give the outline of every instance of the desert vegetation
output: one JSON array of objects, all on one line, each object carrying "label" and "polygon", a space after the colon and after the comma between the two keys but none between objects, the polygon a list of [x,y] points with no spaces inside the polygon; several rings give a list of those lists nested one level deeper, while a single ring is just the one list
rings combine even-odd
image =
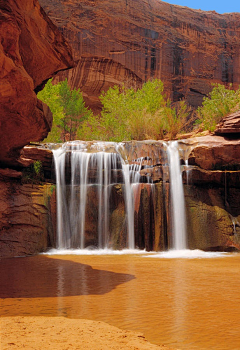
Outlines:
[{"label": "desert vegetation", "polygon": [[51,131],[48,135],[47,139],[44,140],[47,142],[59,142],[69,140],[74,140],[76,137],[76,133],[80,125],[84,119],[88,119],[92,113],[85,105],[82,94],[79,89],[70,89],[67,79],[57,84],[53,85],[52,83],[52,79],[49,79],[45,86],[43,90],[38,93],[38,98],[42,101],[48,105],[53,114],[53,123]]},{"label": "desert vegetation", "polygon": [[51,78],[46,84],[44,89],[38,93],[38,97],[49,106],[53,114],[53,126],[45,142],[58,142],[77,139],[86,140],[124,141],[131,140],[158,139],[174,139],[182,133],[189,131],[197,126],[204,130],[214,131],[217,124],[224,116],[239,109],[240,95],[240,89],[234,91],[231,85],[229,89],[223,85],[217,84],[213,85],[213,88],[209,95],[203,99],[202,105],[194,113],[185,101],[180,101],[174,104],[164,96],[164,88],[163,83],[160,79],[156,79],[146,82],[141,89],[135,90],[131,88],[115,86],[107,91],[101,93],[100,98],[103,107],[100,115],[94,115],[92,111],[86,107],[84,101],[81,91],[76,89],[71,90],[66,79],[65,80],[53,86]]},{"label": "desert vegetation", "polygon": [[213,84],[213,88],[208,97],[204,97],[202,105],[198,108],[197,113],[198,117],[198,121],[202,126],[205,130],[214,131],[217,125],[223,117],[240,109],[240,87],[236,91],[232,89],[232,84],[228,90],[224,85],[218,84]]}]

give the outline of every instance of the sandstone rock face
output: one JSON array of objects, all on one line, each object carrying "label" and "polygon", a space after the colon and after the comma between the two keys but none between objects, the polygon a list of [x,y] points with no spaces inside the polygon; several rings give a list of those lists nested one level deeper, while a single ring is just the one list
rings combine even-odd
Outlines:
[{"label": "sandstone rock face", "polygon": [[73,88],[80,88],[83,93],[83,95],[86,105],[91,106],[91,109],[96,113],[100,112],[102,107],[99,97],[102,91],[106,91],[115,85],[123,85],[138,88],[142,87],[142,80],[135,74],[121,64],[111,59],[95,57],[81,57],[78,61],[76,68],[68,71],[61,71],[53,80],[54,84],[67,78],[69,85]]},{"label": "sandstone rock face", "polygon": [[235,188],[230,183],[229,186],[216,188],[211,188],[211,185],[199,186],[185,186],[186,215],[187,219],[188,245],[190,249],[197,249],[195,248],[206,250],[218,250],[222,251],[234,249],[240,250],[240,204],[239,200],[240,196],[240,190]]},{"label": "sandstone rock face", "polygon": [[222,171],[219,170],[215,171],[207,171],[195,166],[185,167],[186,170],[183,171],[183,183],[185,184],[189,184],[202,185],[206,184],[214,186],[218,186],[222,187],[229,186],[237,188],[240,188],[240,171],[230,171],[226,170]]},{"label": "sandstone rock face", "polygon": [[217,126],[215,132],[215,134],[220,135],[224,134],[225,135],[240,134],[240,111],[235,112],[223,118],[219,124]]},{"label": "sandstone rock face", "polygon": [[[167,221],[169,220],[168,206],[169,196],[169,186],[165,186],[162,182],[156,184],[154,187],[150,184],[142,183],[134,189],[135,210],[134,217],[135,244],[137,248],[144,249],[148,251],[156,250],[157,251],[167,249],[170,245],[169,237],[171,234]],[[126,208],[124,202],[124,185],[121,183],[112,186],[110,196],[110,203],[108,216],[109,220],[109,233],[103,232],[103,241],[107,236],[108,247],[114,249],[124,249],[128,244],[127,235]],[[98,187],[93,185],[89,187],[87,195],[85,231],[85,247],[99,247],[98,226],[98,217],[99,213],[98,208]]]},{"label": "sandstone rock face", "polygon": [[[240,170],[231,170],[231,168],[239,168],[240,140],[230,140],[217,136],[207,136],[198,138],[179,141],[179,147],[182,163],[187,160],[195,165],[183,166],[183,176],[186,208],[188,245],[189,249],[218,250],[225,250],[240,249]],[[141,169],[142,180],[150,177],[154,184],[143,183],[134,188],[135,212],[134,224],[135,230],[135,243],[138,248],[149,250],[165,250],[172,247],[171,203],[169,191],[170,191],[168,163],[166,151],[166,143],[159,141],[133,141],[124,143],[124,151],[121,155],[132,164],[139,163],[141,158],[142,164],[148,167]],[[126,234],[125,209],[120,195],[121,191],[117,191],[115,195],[110,216],[113,247],[120,248],[126,246],[123,238]],[[90,217],[91,225],[94,216],[92,213]],[[215,168],[222,168],[222,170],[211,170]],[[92,203],[94,200],[96,196],[92,196]]]},{"label": "sandstone rock face", "polygon": [[204,136],[193,139],[189,139],[184,141],[185,145],[189,146],[192,150],[188,156],[190,165],[196,165],[203,169],[208,170],[226,169],[231,170],[240,170],[240,139],[227,139],[223,137],[219,136]]},{"label": "sandstone rock face", "polygon": [[54,179],[54,166],[53,155],[52,151],[44,147],[40,146],[36,147],[37,146],[26,146],[21,150],[20,160],[23,165],[28,166],[36,161],[40,161],[41,167],[44,173],[44,178],[49,180]]},{"label": "sandstone rock face", "polygon": [[169,205],[169,185],[161,181],[153,186],[153,185],[143,183],[134,189],[135,213],[134,232],[135,230],[135,243],[138,248],[147,250],[148,251],[162,251],[167,250],[170,246],[170,237],[171,235],[169,221],[169,213],[168,209]]},{"label": "sandstone rock face", "polygon": [[38,185],[30,184],[23,184],[18,180],[14,180],[12,176],[16,177],[16,173],[11,174],[0,174],[0,256],[4,257],[23,256],[35,254],[44,251],[50,246],[54,246],[55,242],[56,222],[56,209],[55,186],[51,184]]},{"label": "sandstone rock face", "polygon": [[1,82],[0,87],[0,135],[1,142],[0,157],[0,163],[3,165],[17,165],[17,159],[19,154],[19,150],[30,141],[40,141],[46,136],[50,129],[52,120],[51,116],[45,117],[43,110],[43,104],[37,98],[35,92],[39,89],[44,81],[52,76],[58,71],[72,67],[74,66],[70,48],[56,27],[49,19],[40,6],[37,0],[8,0],[0,3],[0,34],[1,38],[0,51],[0,78]]},{"label": "sandstone rock face", "polygon": [[217,250],[240,249],[240,205],[239,201],[240,195],[240,159],[239,155],[240,151],[240,140],[229,139],[219,136],[206,136],[182,141],[183,148],[187,146],[188,163],[196,166],[185,167],[183,174],[185,193],[188,239],[188,244],[190,249],[197,248],[207,250]]},{"label": "sandstone rock face", "polygon": [[[105,59],[115,62],[114,70],[108,73],[113,77],[110,79],[107,72],[99,68],[91,71],[91,81],[97,85],[102,83],[101,74],[105,74],[112,83],[122,82],[124,76],[129,76],[123,71],[131,72],[137,76],[139,80],[144,81],[150,78],[161,78],[164,82],[167,95],[176,101],[184,97],[193,106],[197,106],[202,103],[202,99],[211,89],[211,83],[217,82],[227,84],[232,82],[234,87],[238,87],[240,80],[240,35],[240,14],[236,13],[220,15],[215,12],[206,12],[168,4],[162,1],[156,0],[145,1],[141,0],[97,0],[93,1],[63,0],[40,0],[40,3],[53,21],[59,27],[71,44],[75,59],[86,60],[83,56],[88,58],[88,64],[101,66],[101,62]],[[89,83],[85,91],[85,81],[90,79],[89,73],[81,62],[76,72],[68,74],[71,80],[72,76],[82,76],[80,86],[83,91],[87,95],[90,106],[91,100],[95,101],[97,96],[93,85],[89,91]],[[107,87],[103,83],[102,89]]]}]

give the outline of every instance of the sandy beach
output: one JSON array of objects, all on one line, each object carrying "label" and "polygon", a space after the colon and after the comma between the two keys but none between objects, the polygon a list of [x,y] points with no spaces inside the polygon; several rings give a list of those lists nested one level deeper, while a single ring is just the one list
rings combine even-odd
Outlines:
[{"label": "sandy beach", "polygon": [[48,349],[55,350],[73,350],[77,349],[86,350],[121,350],[125,349],[130,350],[172,350],[165,346],[159,346],[149,343],[146,339],[143,334],[136,332],[122,330],[103,322],[94,321],[82,319],[71,319],[63,317],[27,317],[17,316],[15,317],[1,317],[0,322],[1,327],[0,338],[1,350],[13,350],[17,349],[36,350]]}]

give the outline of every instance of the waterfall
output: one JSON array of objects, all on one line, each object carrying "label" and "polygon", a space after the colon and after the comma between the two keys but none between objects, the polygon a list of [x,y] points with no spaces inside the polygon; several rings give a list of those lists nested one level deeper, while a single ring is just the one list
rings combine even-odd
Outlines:
[{"label": "waterfall", "polygon": [[180,164],[179,150],[179,146],[177,141],[169,142],[167,149],[169,161],[170,190],[171,194],[172,219],[173,233],[173,250],[183,250],[187,248],[186,228],[185,209],[184,193],[183,189],[182,176]]},{"label": "waterfall", "polygon": [[[155,153],[141,153],[145,155],[139,158],[141,147],[136,151],[136,144],[91,141],[93,142],[73,141],[64,144],[53,152],[55,162],[57,205],[57,248],[62,249],[82,249],[92,246],[100,249],[109,248],[120,249],[124,248],[135,249],[135,236],[134,229],[142,235],[137,245],[148,247],[153,246],[153,242],[149,243],[148,238],[153,234],[155,229],[148,220],[155,217],[155,211],[151,213],[147,207],[146,212],[146,218],[141,202],[143,198],[147,187],[151,197],[154,193],[154,185],[150,173],[155,174],[158,170],[164,184],[168,180],[168,176],[164,169],[169,169],[169,175],[171,199],[171,209],[173,249],[178,250],[186,249],[185,207],[180,160],[183,150],[181,144],[176,141],[159,144]],[[152,160],[155,157],[156,168],[152,168]],[[138,185],[145,181],[145,185]],[[165,235],[162,230],[161,236]]]},{"label": "waterfall", "polygon": [[[65,154],[64,149],[60,148],[53,151],[55,165],[56,181],[56,185],[57,207],[57,247],[63,247],[70,248],[69,241],[69,235],[70,227],[68,227],[68,221],[66,215],[67,211],[66,204],[66,198],[65,193],[66,195],[65,180]],[[62,234],[66,232],[66,235]]]},{"label": "waterfall", "polygon": [[97,245],[98,248],[109,248],[110,226],[109,220],[110,198],[112,191],[112,187],[119,182],[123,184],[127,230],[127,248],[135,249],[134,228],[134,195],[133,197],[134,186],[140,181],[141,160],[137,160],[136,164],[130,165],[127,160],[122,157],[121,153],[123,145],[109,142],[94,142],[90,143],[75,141],[65,143],[58,149],[53,151],[54,158],[57,189],[57,248],[61,249],[72,248],[78,248],[82,249],[86,248],[85,235],[86,228],[85,223],[88,194],[91,188],[95,188],[96,198],[93,199],[98,202]]}]

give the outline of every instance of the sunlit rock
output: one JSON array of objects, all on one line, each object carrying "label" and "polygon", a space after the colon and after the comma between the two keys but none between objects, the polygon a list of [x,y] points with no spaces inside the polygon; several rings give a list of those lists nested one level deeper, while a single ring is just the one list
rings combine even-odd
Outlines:
[{"label": "sunlit rock", "polygon": [[161,78],[164,83],[166,93],[174,102],[185,98],[189,104],[195,107],[201,104],[203,97],[207,95],[212,88],[211,83],[233,83],[233,87],[237,89],[240,82],[239,45],[239,29],[240,13],[232,13],[221,15],[213,11],[208,12],[170,4],[157,0],[145,1],[141,0],[87,1],[71,0],[40,0],[40,3],[53,21],[62,31],[72,46],[75,60],[80,60],[75,72],[69,71],[68,79],[81,88],[89,105],[96,106],[97,102],[98,92],[115,84],[132,83],[134,87],[138,82],[145,81],[151,78]]},{"label": "sunlit rock", "polygon": [[18,165],[18,159],[21,148],[31,141],[40,141],[46,137],[51,128],[52,118],[51,114],[44,110],[42,102],[37,99],[36,93],[41,87],[44,81],[50,78],[58,71],[69,68],[74,66],[71,54],[71,49],[57,28],[47,16],[37,1],[33,0],[1,1],[0,10],[1,14],[0,33],[1,38],[0,51],[0,78],[1,82],[0,89],[0,137],[1,141],[0,158],[0,164],[5,165]]}]

